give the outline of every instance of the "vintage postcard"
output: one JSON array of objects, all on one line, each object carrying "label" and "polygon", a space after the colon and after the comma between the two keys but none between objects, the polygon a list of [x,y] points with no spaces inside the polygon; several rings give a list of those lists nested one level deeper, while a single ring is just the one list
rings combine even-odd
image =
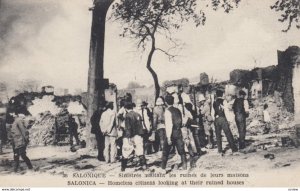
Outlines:
[{"label": "vintage postcard", "polygon": [[4,0],[0,1],[0,187],[15,188],[50,187],[181,187],[286,187],[292,190],[298,190],[300,180],[300,0],[294,0]]}]

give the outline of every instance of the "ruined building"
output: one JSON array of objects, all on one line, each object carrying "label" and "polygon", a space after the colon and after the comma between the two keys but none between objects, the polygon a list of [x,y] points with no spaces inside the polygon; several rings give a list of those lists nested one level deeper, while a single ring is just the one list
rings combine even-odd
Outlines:
[{"label": "ruined building", "polygon": [[278,71],[279,79],[277,91],[282,92],[282,96],[283,102],[288,111],[293,112],[297,111],[298,114],[299,112],[299,78],[300,74],[299,70],[300,58],[300,48],[295,46],[293,46],[284,51],[278,51]]},{"label": "ruined building", "polygon": [[208,91],[212,92],[213,87],[225,89],[225,95],[229,95],[233,96],[237,94],[240,89],[242,89],[247,93],[250,100],[261,99],[269,95],[275,95],[276,102],[281,99],[276,99],[281,97],[282,99],[283,105],[286,110],[290,112],[295,113],[295,117],[300,121],[300,52],[300,48],[296,46],[292,46],[284,51],[278,51],[278,64],[260,68],[255,68],[251,70],[246,70],[236,69],[230,72],[230,79],[228,82],[218,83],[222,87],[218,87],[212,83],[204,84],[199,83],[195,88],[197,92],[200,92],[204,94]]}]

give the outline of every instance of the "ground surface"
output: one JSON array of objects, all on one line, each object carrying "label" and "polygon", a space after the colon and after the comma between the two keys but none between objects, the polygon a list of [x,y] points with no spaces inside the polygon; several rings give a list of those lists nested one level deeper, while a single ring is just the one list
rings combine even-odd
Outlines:
[{"label": "ground surface", "polygon": [[[280,144],[280,136],[276,134],[271,134],[269,135],[249,136],[247,149],[242,152],[232,154],[230,150],[227,150],[224,156],[217,154],[217,150],[215,149],[208,150],[207,154],[197,157],[196,167],[187,171],[191,173],[196,172],[224,171],[228,172],[269,172],[281,170],[286,171],[291,171],[300,168],[300,149],[291,146],[289,147],[282,147]],[[96,160],[96,150],[80,149],[76,152],[71,152],[68,146],[46,146],[42,147],[29,147],[27,150],[27,154],[31,160],[35,168],[35,171],[28,171],[24,162],[21,162],[21,170],[16,175],[28,174],[33,175],[41,174],[58,175],[62,176],[66,174],[80,171],[81,172],[93,171],[98,172],[102,172],[110,174],[119,173],[120,171],[120,162],[109,164]],[[4,154],[0,155],[0,175],[13,175],[13,154],[10,148],[4,149]],[[159,167],[160,163],[161,152],[160,152],[146,156],[150,171],[157,172],[161,171]],[[181,162],[175,154],[169,159],[167,168],[169,173],[184,172],[176,167]],[[125,172],[135,172],[139,171],[139,167],[135,167],[131,162]]]}]

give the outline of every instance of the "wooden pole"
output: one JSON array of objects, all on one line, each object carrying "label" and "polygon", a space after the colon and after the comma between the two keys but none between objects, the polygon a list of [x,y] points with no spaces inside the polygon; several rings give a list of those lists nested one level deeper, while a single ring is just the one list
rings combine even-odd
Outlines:
[{"label": "wooden pole", "polygon": [[[91,37],[90,44],[89,62],[88,81],[88,88],[87,111],[87,126],[89,131],[88,135],[90,135],[91,128],[90,119],[94,112],[97,110],[100,100],[104,98],[104,92],[103,75],[104,71],[103,64],[104,59],[105,27],[106,15],[109,8],[113,1],[114,0],[94,0],[94,7],[91,9],[93,13],[92,16]],[[89,136],[89,137],[92,142],[93,136]]]}]

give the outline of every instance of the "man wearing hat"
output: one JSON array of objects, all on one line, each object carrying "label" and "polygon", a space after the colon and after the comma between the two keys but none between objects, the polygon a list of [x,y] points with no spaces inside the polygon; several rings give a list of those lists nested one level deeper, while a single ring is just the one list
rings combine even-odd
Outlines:
[{"label": "man wearing hat", "polygon": [[239,93],[239,97],[235,99],[235,100],[232,107],[235,115],[235,119],[238,130],[239,136],[239,148],[240,150],[245,148],[245,144],[246,128],[246,118],[249,114],[249,106],[248,101],[244,98],[246,97],[246,93],[242,90],[240,90]]},{"label": "man wearing hat", "polygon": [[212,126],[213,120],[212,120],[210,102],[210,98],[206,99],[204,95],[202,94],[200,94],[199,97],[199,103],[200,107],[199,112],[201,116],[200,118],[203,119],[198,121],[202,121],[206,137],[207,137],[208,148],[212,149],[214,145],[213,136],[213,130]]},{"label": "man wearing hat", "polygon": [[142,116],[142,120],[143,128],[148,131],[149,133],[151,129],[150,116],[149,118],[147,110],[146,108],[147,104],[146,102],[141,100],[142,99],[138,99],[136,103],[136,108],[133,110],[138,113]]},{"label": "man wearing hat", "polygon": [[150,116],[150,112],[147,107],[147,103],[146,102],[141,100],[142,99],[138,99],[136,103],[136,108],[135,106],[134,111],[141,115],[142,119],[142,123],[145,134],[144,132],[144,144],[146,152],[146,154],[150,154],[152,151],[152,146],[149,140],[149,139],[151,132],[152,128]]},{"label": "man wearing hat", "polygon": [[100,120],[100,125],[101,131],[105,137],[105,141],[104,156],[106,162],[109,163],[109,162],[113,163],[116,161],[117,151],[116,140],[117,136],[116,123],[116,114],[114,110],[113,111],[114,105],[113,107],[113,102],[109,102],[106,104],[106,108],[107,108],[103,113]]},{"label": "man wearing hat", "polygon": [[26,117],[29,113],[26,108],[21,108],[23,109],[16,109],[15,114],[16,116],[13,123],[12,124],[10,132],[10,140],[12,144],[13,148],[15,165],[14,167],[14,171],[17,172],[19,168],[20,161],[20,157],[23,159],[29,169],[33,169],[33,167],[30,160],[27,156],[26,151],[29,141],[29,132],[27,128],[26,121]]},{"label": "man wearing hat", "polygon": [[144,149],[143,138],[144,132],[142,123],[142,119],[141,115],[134,111],[133,112],[133,107],[132,103],[127,102],[125,106],[125,108],[127,112],[125,118],[125,125],[123,143],[122,152],[123,158],[121,164],[121,171],[125,171],[127,164],[128,159],[132,152],[135,151],[135,155],[139,157],[140,161],[140,164],[144,170],[145,169],[147,168],[146,163],[146,159],[144,153]]},{"label": "man wearing hat", "polygon": [[226,118],[226,114],[228,113],[228,105],[227,101],[223,99],[223,91],[221,90],[217,90],[216,93],[216,97],[217,97],[213,104],[214,113],[215,121],[215,129],[216,137],[217,141],[218,151],[220,154],[223,154],[222,145],[222,137],[221,133],[223,129],[224,132],[232,152],[236,152],[237,150],[236,146],[234,143],[234,139],[231,130],[230,130],[228,122]]},{"label": "man wearing hat", "polygon": [[158,148],[159,147],[160,147],[162,151],[165,143],[166,136],[165,125],[165,119],[164,115],[165,111],[165,106],[164,101],[162,97],[158,97],[156,101],[156,106],[154,107],[153,114],[153,132],[156,133],[157,136],[159,140]]}]

